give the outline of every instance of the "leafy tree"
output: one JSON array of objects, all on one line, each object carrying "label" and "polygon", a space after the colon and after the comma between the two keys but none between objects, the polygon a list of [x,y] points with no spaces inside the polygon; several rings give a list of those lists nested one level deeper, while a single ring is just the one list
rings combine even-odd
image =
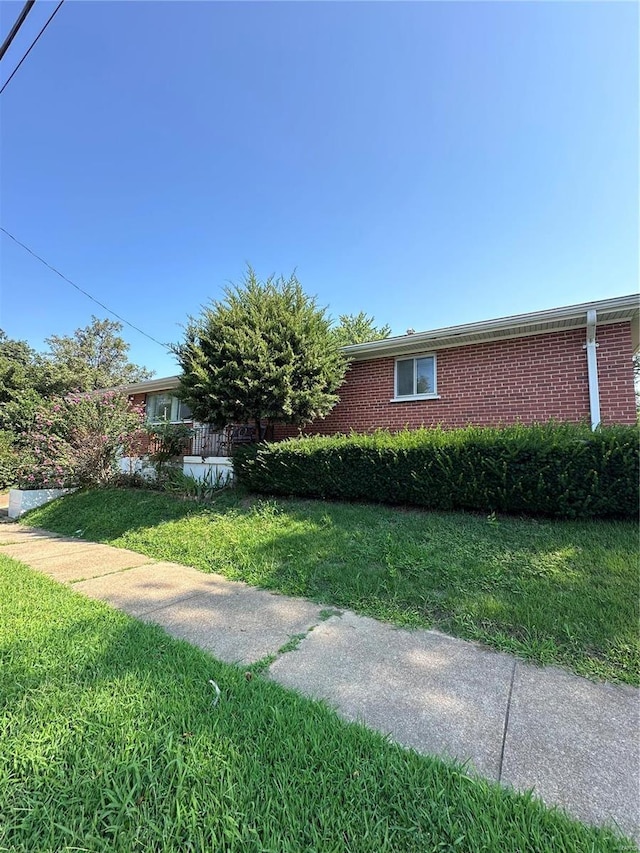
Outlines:
[{"label": "leafy tree", "polygon": [[[4,331],[0,328],[0,359],[5,360],[15,365],[21,365],[28,367],[33,364],[37,353],[24,341],[10,339]],[[0,394],[2,393],[4,386],[0,386]]]},{"label": "leafy tree", "polygon": [[211,302],[197,319],[190,318],[183,343],[174,347],[182,372],[179,394],[191,408],[195,419],[221,428],[232,423],[255,423],[257,436],[262,421],[302,425],[327,414],[339,399],[336,391],[343,381],[346,363],[331,332],[330,321],[314,299],[306,296],[294,273],[289,279],[269,277],[265,283],[260,281],[249,267],[242,284],[226,288],[224,300]]},{"label": "leafy tree", "polygon": [[15,438],[13,434],[7,431],[0,430],[0,490],[3,490],[14,485],[17,480],[17,473],[20,462],[20,457],[18,449],[15,444]]},{"label": "leafy tree", "polygon": [[17,433],[25,431],[33,421],[36,410],[43,400],[44,370],[41,362],[35,351],[24,341],[10,339],[3,330],[0,330],[0,429]]},{"label": "leafy tree", "polygon": [[37,378],[36,355],[35,351],[24,341],[10,339],[3,330],[0,330],[0,405],[8,403],[26,390],[35,386]]},{"label": "leafy tree", "polygon": [[102,389],[138,382],[151,377],[152,373],[128,360],[128,345],[120,335],[122,324],[108,319],[101,320],[93,315],[91,324],[83,328],[79,328],[70,336],[52,336],[46,339],[49,349],[44,360],[50,374],[50,389],[59,395],[71,391],[86,391]]},{"label": "leafy tree", "polygon": [[37,352],[24,341],[11,339],[0,329],[0,430],[7,430],[17,435],[29,430],[38,409],[46,399],[76,390],[85,391],[132,383],[150,377],[150,372],[128,361],[128,345],[119,334],[122,328],[121,323],[93,318],[90,325],[79,329],[71,336],[53,336],[47,339],[50,351],[44,355]]},{"label": "leafy tree", "polygon": [[339,315],[339,324],[331,330],[339,346],[345,346],[379,340],[389,337],[392,328],[388,325],[376,327],[374,318],[361,311],[357,314]]}]

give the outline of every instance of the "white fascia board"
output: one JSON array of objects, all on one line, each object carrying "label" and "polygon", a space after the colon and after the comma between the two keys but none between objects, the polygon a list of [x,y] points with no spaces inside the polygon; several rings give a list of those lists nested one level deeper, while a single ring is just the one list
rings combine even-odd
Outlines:
[{"label": "white fascia board", "polygon": [[377,357],[392,356],[416,351],[427,348],[431,349],[448,348],[475,344],[483,342],[555,332],[567,328],[577,328],[586,326],[586,318],[588,310],[596,310],[598,315],[598,325],[636,319],[640,304],[638,295],[626,296],[484,321],[444,328],[343,347],[342,351],[352,360],[364,360]]},{"label": "white fascia board", "polygon": [[149,393],[166,390],[174,390],[179,386],[180,376],[171,376],[156,379],[152,379],[124,386],[120,386],[119,390],[129,394]]}]

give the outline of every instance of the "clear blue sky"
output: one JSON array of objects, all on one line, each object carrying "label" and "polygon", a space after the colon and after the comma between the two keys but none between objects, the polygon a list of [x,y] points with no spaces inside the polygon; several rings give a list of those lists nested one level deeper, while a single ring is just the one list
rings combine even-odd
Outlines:
[{"label": "clear blue sky", "polygon": [[[0,220],[4,226],[85,289],[161,341],[178,341],[184,320],[230,281],[239,282],[249,261],[261,276],[296,270],[304,288],[334,315],[364,310],[401,333],[631,293],[638,289],[638,6],[634,3],[547,2],[355,3],[67,2],[0,99],[2,172]],[[49,334],[66,334],[105,313],[0,235],[2,287],[0,326],[39,349]],[[0,67],[3,82],[55,4],[39,0]],[[128,328],[132,358],[163,375],[177,372],[172,356]],[[5,36],[23,1],[1,3],[1,32]]]}]

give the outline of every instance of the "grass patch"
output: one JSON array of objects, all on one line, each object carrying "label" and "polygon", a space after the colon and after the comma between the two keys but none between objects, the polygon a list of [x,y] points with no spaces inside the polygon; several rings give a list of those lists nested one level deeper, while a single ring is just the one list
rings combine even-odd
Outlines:
[{"label": "grass patch", "polygon": [[[0,849],[44,853],[77,850],[115,853],[137,851],[233,851],[255,853],[298,851],[439,851],[576,851],[632,851],[632,844],[608,831],[586,827],[530,798],[468,775],[461,767],[422,757],[393,745],[380,735],[341,721],[324,705],[304,699],[256,676],[248,679],[242,669],[217,662],[206,653],[53,582],[0,554]],[[210,678],[221,687],[221,699],[214,708]]]},{"label": "grass patch", "polygon": [[633,522],[532,520],[314,501],[255,499],[230,491],[206,507],[145,491],[104,490],[74,494],[29,513],[24,523],[136,550],[153,557],[178,562],[294,596],[303,596],[331,606],[347,608],[404,626],[432,627],[546,664],[558,663],[589,677],[639,684],[640,663],[637,526]]}]

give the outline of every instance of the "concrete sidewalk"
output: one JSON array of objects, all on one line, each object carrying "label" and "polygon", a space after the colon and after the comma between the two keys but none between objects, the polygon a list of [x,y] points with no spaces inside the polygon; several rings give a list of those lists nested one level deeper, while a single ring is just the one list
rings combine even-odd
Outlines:
[{"label": "concrete sidewalk", "polygon": [[[140,619],[158,624],[173,636],[187,640],[227,662],[246,664],[274,655],[268,676],[285,686],[328,701],[341,715],[388,734],[397,742],[421,752],[467,761],[481,775],[524,790],[532,788],[547,804],[558,805],[585,822],[615,825],[640,843],[640,692],[633,687],[594,683],[555,667],[540,668],[475,644],[425,630],[404,630],[349,612],[329,612],[308,601],[281,596],[175,564],[153,560],[138,553],[63,537],[7,523],[0,525],[0,551],[93,598],[100,599]],[[296,649],[283,653],[278,650],[293,637],[300,638]]]}]

